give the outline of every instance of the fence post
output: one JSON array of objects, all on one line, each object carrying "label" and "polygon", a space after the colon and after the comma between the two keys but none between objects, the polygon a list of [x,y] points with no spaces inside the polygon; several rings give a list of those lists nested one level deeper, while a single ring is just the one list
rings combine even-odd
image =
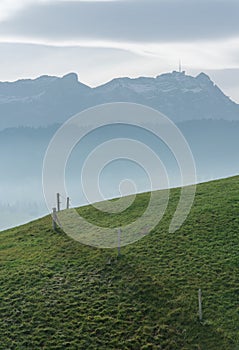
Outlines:
[{"label": "fence post", "polygon": [[60,209],[60,195],[61,194],[57,193],[57,210],[59,213]]},{"label": "fence post", "polygon": [[118,256],[122,255],[121,254],[120,252],[121,246],[121,231],[122,233],[121,228],[119,228],[118,231]]},{"label": "fence post", "polygon": [[66,209],[69,209],[70,205],[70,198],[68,196],[67,199]]},{"label": "fence post", "polygon": [[201,322],[203,317],[202,314],[202,292],[200,288],[198,291],[198,298],[199,312],[199,319]]},{"label": "fence post", "polygon": [[53,208],[52,221],[52,226],[54,231],[56,231],[56,227],[57,227],[56,223],[57,219],[56,208]]}]

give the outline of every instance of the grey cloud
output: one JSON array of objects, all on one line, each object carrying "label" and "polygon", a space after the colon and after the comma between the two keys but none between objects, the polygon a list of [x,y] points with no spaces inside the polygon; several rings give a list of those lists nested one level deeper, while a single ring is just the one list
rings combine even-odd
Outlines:
[{"label": "grey cloud", "polygon": [[236,87],[238,94],[239,92],[239,69],[237,68],[231,68],[231,69],[211,70],[205,70],[210,76],[211,77],[216,81],[219,86],[223,85],[226,89],[235,89]]},{"label": "grey cloud", "polygon": [[145,62],[145,58],[128,51],[117,49],[89,48],[79,47],[58,47],[41,45],[23,44],[17,44],[13,43],[3,44],[0,43],[0,81],[11,80],[16,80],[22,78],[36,77],[44,74],[62,76],[69,72],[77,72],[80,81],[88,85],[94,86],[110,80],[115,77],[123,75],[132,74],[136,72],[136,76],[144,71],[145,67],[150,63],[150,67],[153,67],[154,59]]},{"label": "grey cloud", "polygon": [[28,7],[6,22],[0,23],[0,31],[1,35],[17,37],[27,37],[32,39],[69,40],[107,40],[137,42],[153,42],[188,41],[206,39],[218,39],[239,36],[239,3],[232,0],[226,1],[214,0],[208,1],[182,0],[156,1],[150,0],[146,1],[82,2],[70,2],[37,4]]}]

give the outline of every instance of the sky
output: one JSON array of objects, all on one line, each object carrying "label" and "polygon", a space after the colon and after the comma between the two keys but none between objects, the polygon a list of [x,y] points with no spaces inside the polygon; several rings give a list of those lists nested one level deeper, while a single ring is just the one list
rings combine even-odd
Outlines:
[{"label": "sky", "polygon": [[202,71],[208,74],[223,91],[235,101],[239,103],[239,2],[235,0],[97,0],[72,1],[54,0],[0,0],[0,81],[12,81],[24,78],[34,78],[44,74],[62,76],[69,72],[77,72],[80,81],[90,86],[96,86],[104,83],[116,77],[125,76],[133,77],[144,76],[155,76],[177,69],[181,59],[183,68],[188,74],[196,75]]}]

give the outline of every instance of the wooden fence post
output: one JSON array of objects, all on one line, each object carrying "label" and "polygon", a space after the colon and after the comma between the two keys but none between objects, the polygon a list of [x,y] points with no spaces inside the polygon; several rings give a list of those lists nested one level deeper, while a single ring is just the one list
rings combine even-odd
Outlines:
[{"label": "wooden fence post", "polygon": [[53,208],[52,221],[52,226],[54,231],[56,231],[57,226],[56,223],[57,219],[56,208]]},{"label": "wooden fence post", "polygon": [[57,193],[57,210],[59,213],[60,209],[60,195],[61,194]]},{"label": "wooden fence post", "polygon": [[202,292],[200,288],[198,291],[198,298],[199,312],[199,319],[201,322],[203,317],[202,314]]},{"label": "wooden fence post", "polygon": [[121,228],[119,228],[118,231],[118,256],[122,255],[121,254],[120,252],[121,246],[121,231],[122,233]]},{"label": "wooden fence post", "polygon": [[67,199],[66,209],[69,209],[70,205],[70,198],[68,196]]}]

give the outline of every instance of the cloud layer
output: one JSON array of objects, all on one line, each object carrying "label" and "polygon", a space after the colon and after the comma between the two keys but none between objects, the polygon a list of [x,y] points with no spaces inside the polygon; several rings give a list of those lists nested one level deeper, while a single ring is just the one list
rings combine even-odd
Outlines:
[{"label": "cloud layer", "polygon": [[182,59],[184,69],[197,75],[201,70],[211,72],[215,81],[220,83],[233,98],[239,101],[239,85],[238,81],[239,63],[239,0],[99,0],[0,0],[0,80],[14,80],[25,77],[34,77],[43,74],[63,75],[70,71],[76,71],[84,82],[91,85],[97,85],[118,76],[157,75],[161,72],[177,69],[179,57]]},{"label": "cloud layer", "polygon": [[128,1],[94,2],[89,1],[79,2],[64,1],[52,2],[43,2],[29,5],[21,10],[15,15],[0,24],[0,32],[2,38],[16,39],[21,38],[54,42],[71,42],[79,40],[117,41],[122,42],[149,42],[153,43],[166,42],[183,42],[199,40],[219,40],[239,36],[239,23],[238,19],[239,9],[239,3],[235,1],[224,1],[216,0],[206,1],[184,0],[150,1]]}]

